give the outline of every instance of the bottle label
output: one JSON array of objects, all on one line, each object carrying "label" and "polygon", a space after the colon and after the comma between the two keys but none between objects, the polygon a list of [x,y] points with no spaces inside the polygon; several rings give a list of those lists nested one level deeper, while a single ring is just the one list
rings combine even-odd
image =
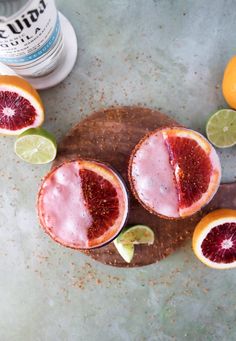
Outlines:
[{"label": "bottle label", "polygon": [[0,23],[0,61],[7,64],[14,64],[18,65],[33,61],[41,57],[51,49],[57,40],[60,33],[60,24],[57,11],[54,0],[32,0],[26,8],[25,6],[17,16],[9,18],[9,20]]}]

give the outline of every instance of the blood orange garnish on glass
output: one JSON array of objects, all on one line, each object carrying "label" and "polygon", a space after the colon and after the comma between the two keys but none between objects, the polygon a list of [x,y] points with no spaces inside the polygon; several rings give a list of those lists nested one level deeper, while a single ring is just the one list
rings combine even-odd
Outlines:
[{"label": "blood orange garnish on glass", "polygon": [[40,224],[49,235],[56,241],[65,246],[78,249],[87,249],[101,246],[115,238],[122,228],[126,220],[128,211],[128,198],[126,190],[122,180],[114,171],[107,166],[99,162],[83,160],[78,160],[65,162],[58,167],[52,170],[44,179],[39,192],[37,205]]},{"label": "blood orange garnish on glass", "polygon": [[206,215],[198,224],[195,229],[192,242],[194,252],[197,257],[201,261],[206,265],[213,268],[220,269],[227,269],[236,267],[236,210],[226,209],[220,209]]},{"label": "blood orange garnish on glass", "polygon": [[44,110],[42,102],[36,90],[25,80],[17,76],[13,76],[0,75],[0,133],[6,135],[18,135],[28,129],[31,128],[40,126],[44,120]]},{"label": "blood orange garnish on glass", "polygon": [[220,184],[221,172],[220,162],[214,148],[211,145],[202,135],[190,129],[179,127],[172,127],[159,129],[146,135],[138,144],[132,153],[129,164],[129,179],[132,190],[135,196],[144,207],[152,213],[168,218],[177,218],[189,216],[197,212],[212,199]]}]

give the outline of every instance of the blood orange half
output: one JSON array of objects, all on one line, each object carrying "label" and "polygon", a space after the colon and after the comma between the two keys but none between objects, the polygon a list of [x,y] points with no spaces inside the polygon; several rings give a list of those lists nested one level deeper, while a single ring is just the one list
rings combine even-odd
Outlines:
[{"label": "blood orange half", "polygon": [[15,76],[10,76],[0,75],[0,133],[6,135],[18,135],[27,129],[40,126],[43,122],[44,118],[44,110],[42,102],[37,92],[27,81],[22,78]]},{"label": "blood orange half", "polygon": [[220,209],[206,215],[198,224],[195,229],[192,243],[194,252],[198,259],[208,266],[213,268],[220,269],[227,269],[236,267],[236,210],[226,209]]},{"label": "blood orange half", "polygon": [[177,127],[159,129],[150,133],[141,140],[135,148],[131,156],[129,164],[129,179],[133,193],[143,206],[152,213],[156,214],[169,218],[176,218],[190,216],[198,211],[211,200],[219,187],[221,175],[221,169],[219,160],[214,148],[211,145],[201,134],[189,129]]},{"label": "blood orange half", "polygon": [[122,228],[126,220],[128,211],[128,199],[126,190],[123,182],[117,174],[106,165],[93,161],[77,160],[64,163],[50,172],[45,178],[42,184],[39,192],[37,205],[40,224],[49,235],[56,241],[65,246],[78,249],[85,249],[99,247],[115,238]]}]

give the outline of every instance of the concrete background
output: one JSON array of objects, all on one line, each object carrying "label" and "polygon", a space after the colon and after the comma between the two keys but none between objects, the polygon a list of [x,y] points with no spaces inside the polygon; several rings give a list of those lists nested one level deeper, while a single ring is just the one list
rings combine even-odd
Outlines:
[{"label": "concrete background", "polygon": [[[232,341],[236,339],[236,309],[235,288],[236,274],[234,270],[222,271],[208,269],[193,256],[190,242],[174,254],[158,264],[142,268],[125,270],[104,266],[77,252],[63,248],[50,240],[39,227],[35,211],[35,200],[40,180],[51,166],[32,166],[18,160],[13,151],[14,138],[1,137],[0,142],[1,163],[0,168],[0,274],[0,341],[7,341],[126,341],[213,340]],[[116,104],[138,104],[161,109],[187,126],[203,132],[207,118],[219,108],[226,106],[221,93],[221,82],[224,68],[229,58],[235,54],[236,2],[228,0],[205,1],[137,0],[57,0],[58,8],[70,19],[77,33],[79,48],[76,66],[68,78],[57,87],[41,92],[46,108],[46,127],[60,140],[70,127],[94,110]],[[222,160],[224,181],[235,181],[236,147],[219,153]]]}]

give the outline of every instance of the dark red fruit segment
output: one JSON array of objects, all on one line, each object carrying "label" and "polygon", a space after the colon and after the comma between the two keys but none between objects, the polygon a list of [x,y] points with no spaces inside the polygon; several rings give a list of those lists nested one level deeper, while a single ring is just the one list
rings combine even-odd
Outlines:
[{"label": "dark red fruit segment", "polygon": [[204,256],[214,262],[219,263],[231,263],[236,261],[236,223],[224,223],[224,224],[214,227],[208,234],[202,243],[201,247]]},{"label": "dark red fruit segment", "polygon": [[94,172],[90,170],[85,169],[81,169],[79,172],[81,178],[83,194],[85,199],[86,205],[92,217],[93,221],[92,225],[88,229],[88,239],[92,240],[99,237],[105,233],[115,222],[119,215],[119,202],[116,190],[111,183],[99,175]]},{"label": "dark red fruit segment", "polygon": [[30,103],[27,99],[14,92],[6,91],[0,91],[0,128],[12,130],[17,130],[29,126],[34,123],[36,116],[36,112],[34,107]]},{"label": "dark red fruit segment", "polygon": [[170,162],[174,168],[179,167],[179,181],[176,183],[179,196],[179,204],[180,208],[189,207],[195,202],[197,202],[208,189],[212,172],[212,166],[209,157],[203,149],[199,145],[195,140],[183,137],[171,136],[166,139],[166,143],[168,148],[170,158]]}]

